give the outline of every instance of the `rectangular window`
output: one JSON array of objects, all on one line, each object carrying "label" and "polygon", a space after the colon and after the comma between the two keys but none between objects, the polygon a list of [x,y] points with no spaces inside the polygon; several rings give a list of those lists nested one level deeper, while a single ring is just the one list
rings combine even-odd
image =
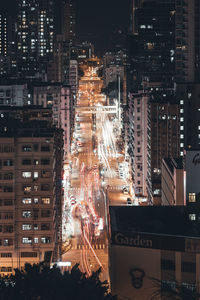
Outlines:
[{"label": "rectangular window", "polygon": [[41,184],[41,191],[49,191],[50,189],[50,185],[48,184]]},{"label": "rectangular window", "polygon": [[22,147],[22,151],[25,152],[31,152],[31,145],[23,145]]},{"label": "rectangular window", "polygon": [[13,178],[13,173],[4,173],[4,180],[12,180]]},{"label": "rectangular window", "polygon": [[31,165],[31,159],[23,159],[22,161],[22,165]]},{"label": "rectangular window", "polygon": [[161,259],[161,269],[164,270],[171,270],[175,271],[175,261],[167,259]]},{"label": "rectangular window", "polygon": [[3,191],[5,192],[9,192],[7,193],[13,192],[13,187],[11,186],[4,186]]},{"label": "rectangular window", "polygon": [[45,243],[43,244],[50,243],[51,242],[51,238],[49,237],[41,237],[41,243]]},{"label": "rectangular window", "polygon": [[23,204],[31,204],[32,203],[32,199],[30,198],[23,198],[22,201]]},{"label": "rectangular window", "polygon": [[42,210],[41,213],[41,217],[50,217],[51,215],[51,211],[49,210]]},{"label": "rectangular window", "polygon": [[21,252],[21,257],[37,257],[37,252]]},{"label": "rectangular window", "polygon": [[46,170],[42,170],[41,173],[41,177],[44,178],[49,178],[50,176],[50,171]]},{"label": "rectangular window", "polygon": [[8,252],[4,253],[1,253],[1,257],[3,258],[12,257],[12,253],[6,253]]},{"label": "rectangular window", "polygon": [[48,197],[44,197],[46,198],[41,198],[42,205],[43,204],[50,204],[50,198]]},{"label": "rectangular window", "polygon": [[34,198],[34,204],[38,204],[39,202],[38,198]]},{"label": "rectangular window", "polygon": [[50,165],[50,159],[41,159],[41,165]]},{"label": "rectangular window", "polygon": [[13,200],[9,199],[5,199],[7,200],[4,200],[4,206],[12,206],[13,204]]},{"label": "rectangular window", "polygon": [[31,218],[31,211],[22,211],[22,217],[27,218]]},{"label": "rectangular window", "polygon": [[31,178],[31,172],[22,172],[22,178]]},{"label": "rectangular window", "polygon": [[8,160],[4,160],[4,166],[13,166],[13,160],[11,159],[6,159]]},{"label": "rectangular window", "polygon": [[39,229],[38,224],[34,224],[34,230],[38,230]]},{"label": "rectangular window", "polygon": [[196,219],[196,214],[189,214],[189,218],[191,221],[195,221]]},{"label": "rectangular window", "polygon": [[33,177],[34,179],[38,179],[38,172],[34,172]]},{"label": "rectangular window", "polygon": [[37,244],[38,244],[39,240],[38,237],[34,237],[34,243]]},{"label": "rectangular window", "polygon": [[13,225],[5,225],[4,228],[4,233],[12,233],[13,231]]},{"label": "rectangular window", "polygon": [[4,219],[13,219],[13,213],[11,212],[5,212],[4,217]]},{"label": "rectangular window", "polygon": [[41,152],[50,152],[50,146],[48,145],[41,145]]},{"label": "rectangular window", "polygon": [[38,159],[34,159],[34,165],[39,165],[39,160]]},{"label": "rectangular window", "polygon": [[192,273],[196,273],[196,263],[192,262],[182,262],[181,267],[181,271],[183,272]]},{"label": "rectangular window", "polygon": [[45,224],[41,224],[41,230],[43,231],[50,230],[50,224],[48,223],[43,223]]},{"label": "rectangular window", "polygon": [[23,190],[25,194],[27,194],[31,193],[32,187],[30,186],[23,186],[22,190]]},{"label": "rectangular window", "polygon": [[32,225],[30,224],[23,224],[22,226],[22,230],[25,230],[23,231],[27,230],[31,230],[32,229]]},{"label": "rectangular window", "polygon": [[31,244],[32,242],[32,238],[30,237],[23,237],[22,239],[22,243],[25,244]]}]

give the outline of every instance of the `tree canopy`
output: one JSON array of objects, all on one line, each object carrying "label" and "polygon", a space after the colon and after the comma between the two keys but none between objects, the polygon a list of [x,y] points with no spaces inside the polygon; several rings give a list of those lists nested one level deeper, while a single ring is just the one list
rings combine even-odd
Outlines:
[{"label": "tree canopy", "polygon": [[0,300],[94,300],[113,300],[117,299],[108,292],[108,283],[100,281],[99,276],[101,271],[100,269],[92,274],[89,278],[79,270],[78,264],[74,266],[71,271],[65,271],[63,274],[57,266],[51,268],[43,263],[38,264],[26,264],[24,270],[15,269],[15,274],[8,277],[0,277]]}]

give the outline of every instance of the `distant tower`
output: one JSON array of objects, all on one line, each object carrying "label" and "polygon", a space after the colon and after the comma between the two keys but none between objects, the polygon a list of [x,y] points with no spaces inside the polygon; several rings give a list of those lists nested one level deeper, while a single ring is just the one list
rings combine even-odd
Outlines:
[{"label": "distant tower", "polygon": [[69,41],[70,44],[74,44],[76,41],[76,0],[63,0],[62,4],[61,19],[61,31],[64,38],[64,40]]},{"label": "distant tower", "polygon": [[46,59],[46,62],[53,51],[54,26],[53,13],[53,1],[41,0],[20,0],[18,3],[18,44],[17,42],[18,50],[18,69],[19,73],[23,76],[33,76],[39,72],[40,61],[44,62]]}]

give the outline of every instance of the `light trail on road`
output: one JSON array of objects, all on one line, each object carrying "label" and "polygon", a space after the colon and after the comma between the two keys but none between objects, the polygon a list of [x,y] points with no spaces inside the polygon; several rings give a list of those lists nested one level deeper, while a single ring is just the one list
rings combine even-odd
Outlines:
[{"label": "light trail on road", "polygon": [[[72,261],[80,264],[80,269],[89,276],[100,267],[102,270],[102,274],[104,280],[108,279],[108,222],[107,217],[109,204],[108,187],[116,186],[120,180],[121,186],[130,184],[120,179],[117,172],[119,162],[125,159],[117,147],[117,141],[120,136],[121,120],[117,120],[118,116],[117,105],[107,107],[106,99],[105,95],[101,93],[103,82],[97,75],[98,66],[91,67],[86,64],[84,67],[84,75],[79,82],[79,87],[73,137],[71,148],[71,153],[64,176],[64,198],[63,238],[64,249],[62,259],[68,261]],[[115,197],[119,202],[123,194],[122,190],[119,193],[115,192]]]}]

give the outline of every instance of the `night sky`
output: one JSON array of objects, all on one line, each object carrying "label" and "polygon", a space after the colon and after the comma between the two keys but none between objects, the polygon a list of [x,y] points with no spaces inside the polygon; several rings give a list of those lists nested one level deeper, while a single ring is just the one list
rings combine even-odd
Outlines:
[{"label": "night sky", "polygon": [[[130,0],[77,0],[77,29],[79,37],[82,37],[82,39],[89,39],[94,42],[98,49],[109,47],[109,43],[112,38],[112,32],[121,29],[125,31],[128,27],[129,23],[129,12]],[[0,11],[5,11],[11,15],[15,15],[16,10],[16,6],[17,0],[0,0]],[[54,0],[59,4],[61,0]]]}]

